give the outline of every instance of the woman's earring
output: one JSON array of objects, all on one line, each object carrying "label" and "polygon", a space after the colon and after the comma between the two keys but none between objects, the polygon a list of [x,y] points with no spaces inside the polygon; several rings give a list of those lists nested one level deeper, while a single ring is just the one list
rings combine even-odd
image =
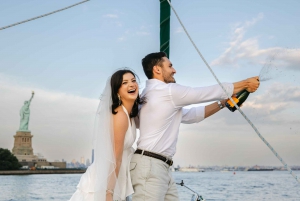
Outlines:
[{"label": "woman's earring", "polygon": [[121,104],[121,99],[119,94],[116,95],[118,95],[119,103],[119,107]]}]

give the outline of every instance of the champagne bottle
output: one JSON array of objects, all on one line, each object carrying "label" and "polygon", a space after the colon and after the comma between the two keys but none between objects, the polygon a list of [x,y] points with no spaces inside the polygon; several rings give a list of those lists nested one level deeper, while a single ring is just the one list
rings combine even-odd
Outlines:
[{"label": "champagne bottle", "polygon": [[[236,94],[236,97],[232,97],[232,98],[236,103],[239,107],[241,106],[243,102],[247,99],[250,93],[250,91],[249,93],[246,89]],[[233,112],[237,109],[236,108],[232,102],[230,101],[232,100],[228,100],[225,104],[228,109]]]}]

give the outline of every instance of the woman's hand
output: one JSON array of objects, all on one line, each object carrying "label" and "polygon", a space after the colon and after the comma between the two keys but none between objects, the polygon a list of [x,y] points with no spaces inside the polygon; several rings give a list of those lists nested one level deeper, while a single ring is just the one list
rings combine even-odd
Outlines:
[{"label": "woman's hand", "polygon": [[113,194],[109,193],[107,193],[106,196],[106,201],[113,201]]}]

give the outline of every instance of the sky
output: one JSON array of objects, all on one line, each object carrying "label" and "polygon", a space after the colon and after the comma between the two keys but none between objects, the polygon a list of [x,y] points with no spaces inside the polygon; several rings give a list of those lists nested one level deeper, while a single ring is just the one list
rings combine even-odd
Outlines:
[{"label": "sky", "polygon": [[[149,53],[159,51],[159,1],[117,1],[113,0],[107,1],[93,0],[64,11],[36,20],[0,31],[0,112],[0,147],[12,150],[15,134],[19,127],[19,113],[24,101],[30,98],[32,90],[36,93],[30,107],[31,113],[29,127],[32,133],[34,153],[40,153],[50,161],[63,159],[69,161],[75,159],[79,161],[80,157],[91,158],[93,123],[101,92],[108,77],[119,68],[128,67],[134,70],[140,78],[140,92],[144,88],[146,79],[141,67],[141,59]],[[198,1],[194,0],[186,1],[173,0],[172,3],[195,43],[218,77],[223,82],[235,82],[257,75],[268,81],[263,81],[258,91],[249,96],[242,109],[266,139],[289,165],[300,165],[300,89],[300,41],[299,10],[300,2],[295,0],[284,1]],[[197,124],[181,125],[174,164],[183,166],[192,165],[206,166],[211,165],[282,165],[239,113],[224,109],[211,117]],[[170,59],[177,72],[175,76],[177,83],[188,86],[209,86],[217,83],[191,44],[178,21],[172,12],[171,19]],[[59,9],[78,2],[69,0],[61,1],[16,0],[0,2],[0,27],[2,27]]]}]

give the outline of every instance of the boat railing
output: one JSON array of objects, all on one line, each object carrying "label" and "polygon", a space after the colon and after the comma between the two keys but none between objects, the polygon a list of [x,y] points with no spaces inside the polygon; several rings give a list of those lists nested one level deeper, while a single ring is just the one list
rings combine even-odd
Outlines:
[{"label": "boat railing", "polygon": [[205,199],[202,199],[204,198],[195,191],[188,187],[184,184],[183,180],[182,179],[180,183],[176,183],[176,184],[184,187],[188,189],[193,192],[193,194],[191,200],[192,201],[205,201]]}]

